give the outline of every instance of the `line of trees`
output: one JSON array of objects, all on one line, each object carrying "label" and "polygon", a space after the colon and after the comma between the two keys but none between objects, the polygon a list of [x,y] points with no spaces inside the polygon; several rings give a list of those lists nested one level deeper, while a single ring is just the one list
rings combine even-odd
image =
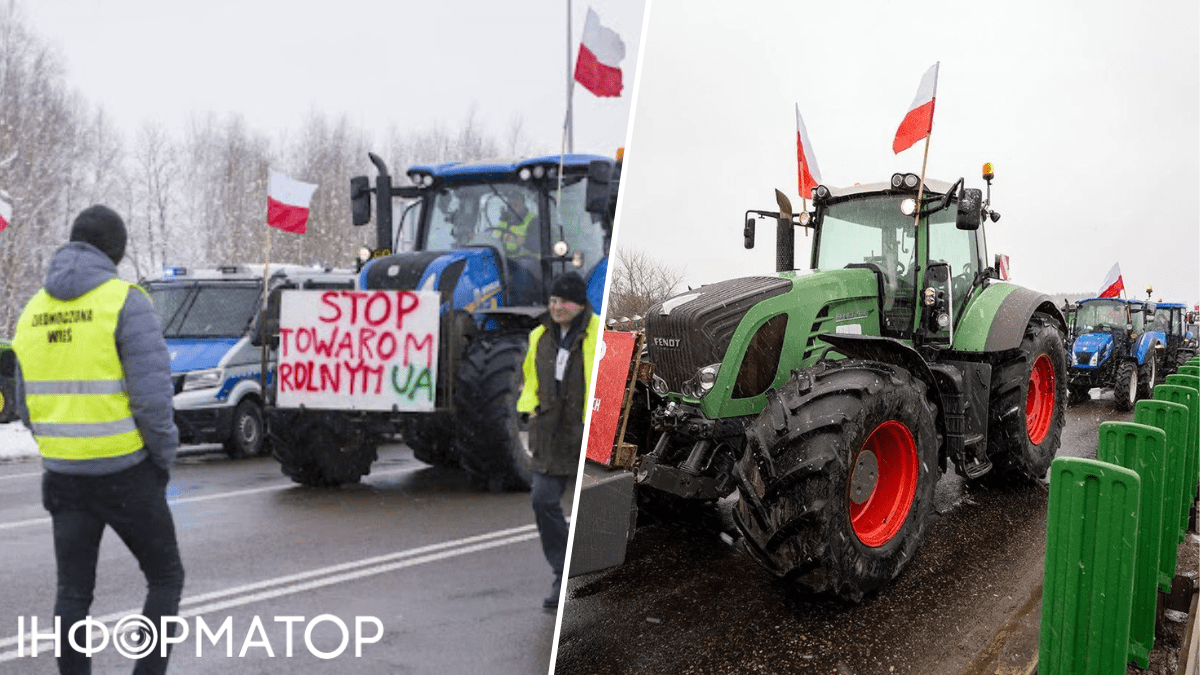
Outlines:
[{"label": "line of trees", "polygon": [[673,267],[654,258],[643,250],[627,246],[619,246],[610,266],[612,276],[606,312],[606,325],[615,323],[613,327],[619,329],[633,328],[621,319],[644,317],[651,306],[668,298],[676,293],[685,277],[685,270]]},{"label": "line of trees", "polygon": [[400,179],[409,164],[532,154],[536,149],[524,135],[520,118],[510,121],[501,138],[485,129],[479,109],[471,108],[455,131],[439,127],[406,134],[391,128],[380,141],[342,117],[334,119],[313,111],[297,133],[272,135],[250,128],[239,114],[196,113],[177,137],[155,122],[146,122],[128,138],[101,107],[91,105],[70,89],[67,74],[52,48],[26,25],[14,0],[0,4],[0,198],[12,205],[11,224],[0,236],[0,336],[11,335],[23,305],[43,283],[47,264],[54,251],[65,243],[74,215],[92,203],[107,203],[124,217],[129,233],[126,257],[119,271],[124,278],[139,279],[168,265],[210,265],[226,263],[261,263],[267,234],[265,222],[268,167],[319,186],[312,201],[306,236],[272,232],[271,262],[348,267],[360,246],[374,246],[374,227],[353,228],[350,221],[349,180],[352,175],[375,174],[366,152],[376,151]]}]

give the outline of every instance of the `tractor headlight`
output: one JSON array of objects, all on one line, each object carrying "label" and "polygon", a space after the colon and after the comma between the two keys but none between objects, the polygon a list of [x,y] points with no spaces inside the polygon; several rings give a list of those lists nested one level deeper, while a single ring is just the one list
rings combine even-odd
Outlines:
[{"label": "tractor headlight", "polygon": [[542,178],[545,174],[545,167],[542,165],[537,165],[533,167],[533,176],[538,179]]},{"label": "tractor headlight", "polygon": [[660,396],[665,396],[668,392],[669,388],[665,380],[660,375],[654,374],[651,383],[651,388],[654,393]]},{"label": "tractor headlight", "polygon": [[905,198],[901,203],[900,207],[903,215],[908,216],[912,216],[916,211],[916,200],[912,198]]},{"label": "tractor headlight", "polygon": [[528,181],[532,176],[531,168],[524,167],[518,171],[518,175],[519,179],[523,181]]},{"label": "tractor headlight", "polygon": [[700,369],[695,376],[682,386],[682,393],[690,397],[698,399],[703,397],[713,389],[720,369],[720,363],[706,366]]},{"label": "tractor headlight", "polygon": [[182,391],[188,391],[201,389],[214,388],[220,385],[224,381],[223,368],[212,369],[193,371],[186,374],[182,385]]},{"label": "tractor headlight", "polygon": [[937,323],[940,328],[946,328],[950,323],[950,319],[947,313],[940,313],[937,317]]},{"label": "tractor headlight", "polygon": [[569,245],[565,240],[560,240],[554,243],[552,250],[554,254],[559,257],[565,257],[569,251]]}]

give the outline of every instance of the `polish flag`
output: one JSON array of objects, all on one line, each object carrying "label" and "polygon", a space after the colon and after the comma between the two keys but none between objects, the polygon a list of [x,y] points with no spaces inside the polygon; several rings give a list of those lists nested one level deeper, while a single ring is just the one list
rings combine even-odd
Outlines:
[{"label": "polish flag", "polygon": [[2,200],[0,200],[0,233],[7,227],[12,216],[12,205]]},{"label": "polish flag", "polygon": [[1119,262],[1108,271],[1097,297],[1103,298],[1118,297],[1120,293],[1124,290],[1123,279],[1119,267]]},{"label": "polish flag", "polygon": [[305,234],[311,198],[318,186],[294,180],[285,175],[271,170],[269,176],[267,222],[269,226],[288,232],[299,234]]},{"label": "polish flag", "polygon": [[616,32],[601,25],[598,15],[589,7],[584,27],[576,65],[574,79],[598,97],[615,97],[620,95],[622,88],[622,72],[618,65],[625,55],[625,45]]},{"label": "polish flag", "polygon": [[931,130],[936,94],[936,88],[939,64],[935,63],[923,76],[916,95],[905,117],[898,128],[893,144],[893,150],[896,154],[910,147],[918,141],[928,136]]},{"label": "polish flag", "polygon": [[821,179],[814,152],[796,103],[797,139],[798,180],[799,195],[803,198],[809,198],[812,190],[819,184]]}]

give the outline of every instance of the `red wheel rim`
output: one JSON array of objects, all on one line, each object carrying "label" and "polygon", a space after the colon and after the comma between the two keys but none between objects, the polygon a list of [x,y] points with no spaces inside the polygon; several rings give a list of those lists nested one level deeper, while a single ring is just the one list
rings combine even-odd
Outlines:
[{"label": "red wheel rim", "polygon": [[855,534],[865,546],[878,547],[890,541],[900,530],[911,508],[915,495],[918,478],[919,464],[916,444],[909,429],[898,421],[890,420],[881,424],[872,431],[855,459],[848,498],[851,523]]},{"label": "red wheel rim", "polygon": [[1047,355],[1038,355],[1031,371],[1027,394],[1026,411],[1027,432],[1031,442],[1036,445],[1044,440],[1050,428],[1053,413],[1056,384],[1053,366]]}]

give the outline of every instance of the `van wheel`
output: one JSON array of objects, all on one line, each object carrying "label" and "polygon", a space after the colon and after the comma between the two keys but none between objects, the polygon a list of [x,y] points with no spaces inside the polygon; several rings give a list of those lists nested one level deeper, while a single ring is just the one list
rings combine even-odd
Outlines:
[{"label": "van wheel", "polygon": [[233,415],[230,438],[223,444],[226,452],[232,459],[238,459],[259,455],[262,451],[264,440],[264,427],[262,411],[257,403],[250,399],[243,399],[236,407]]}]

